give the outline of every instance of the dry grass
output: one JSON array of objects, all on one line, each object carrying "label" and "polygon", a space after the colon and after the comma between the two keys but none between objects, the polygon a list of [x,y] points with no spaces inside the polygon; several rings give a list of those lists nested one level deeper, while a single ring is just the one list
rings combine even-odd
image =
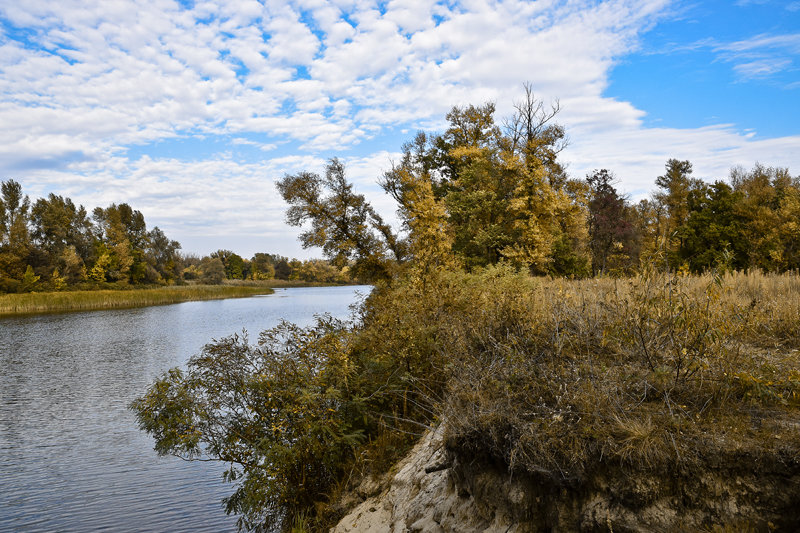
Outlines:
[{"label": "dry grass", "polygon": [[385,336],[383,347],[402,359],[419,378],[420,395],[437,404],[448,424],[448,446],[466,456],[492,456],[519,470],[566,482],[580,479],[592,469],[610,461],[647,469],[671,468],[690,469],[708,460],[743,453],[765,462],[779,456],[798,456],[800,437],[793,424],[800,408],[800,276],[757,273],[676,277],[653,271],[631,279],[554,280],[534,279],[499,267],[473,275],[449,274],[415,294],[410,286],[401,289],[409,294],[389,311],[395,333]]},{"label": "dry grass", "polygon": [[180,286],[148,289],[51,292],[0,295],[0,316],[57,312],[139,307],[169,304],[190,301],[245,297],[261,294],[269,294],[273,291],[266,286],[250,287],[197,285],[199,286]]}]

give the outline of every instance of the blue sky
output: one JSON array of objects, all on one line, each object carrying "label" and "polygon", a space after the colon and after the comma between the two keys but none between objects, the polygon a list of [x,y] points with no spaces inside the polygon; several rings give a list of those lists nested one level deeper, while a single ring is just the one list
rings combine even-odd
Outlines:
[{"label": "blue sky", "polygon": [[546,103],[558,99],[571,144],[562,156],[572,177],[581,177],[594,168],[609,168],[617,175],[619,188],[635,199],[648,195],[667,158],[690,159],[699,178],[724,179],[733,165],[752,166],[756,161],[800,172],[800,0],[687,1],[683,0],[503,0],[498,2],[413,0],[174,1],[170,0],[30,0],[0,5],[0,179],[16,179],[33,198],[55,191],[91,208],[126,201],[183,245],[186,252],[204,254],[227,247],[247,257],[260,250],[300,257],[319,255],[318,250],[302,250],[296,242],[297,230],[283,224],[284,206],[273,185],[285,173],[320,170],[330,156],[345,159],[350,178],[389,217],[394,208],[375,183],[416,130],[442,131],[445,113],[454,105],[495,101],[499,118],[509,114],[526,81]]}]

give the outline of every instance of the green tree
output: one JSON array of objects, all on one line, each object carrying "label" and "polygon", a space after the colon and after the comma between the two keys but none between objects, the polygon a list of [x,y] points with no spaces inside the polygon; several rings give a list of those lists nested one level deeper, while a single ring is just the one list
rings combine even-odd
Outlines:
[{"label": "green tree", "polygon": [[244,279],[245,263],[242,257],[237,254],[233,254],[229,259],[228,263],[226,266],[226,276],[230,279]]},{"label": "green tree", "polygon": [[30,202],[27,196],[23,194],[21,185],[13,179],[0,183],[0,289],[8,291],[17,290],[29,265],[33,248],[28,227]]},{"label": "green tree", "polygon": [[288,529],[296,517],[313,509],[315,503],[323,501],[333,485],[339,482],[363,437],[368,418],[365,403],[357,397],[356,384],[349,381],[355,371],[355,361],[350,358],[349,334],[341,323],[322,319],[316,326],[305,330],[285,323],[260,335],[258,345],[250,345],[246,336],[233,336],[205,346],[203,352],[189,360],[187,373],[173,368],[153,384],[145,395],[131,403],[141,428],[154,435],[156,452],[162,455],[171,454],[187,459],[217,460],[230,466],[225,479],[237,482],[234,494],[226,499],[226,510],[240,514],[240,527],[263,530]]},{"label": "green tree", "polygon": [[181,257],[178,251],[181,247],[179,242],[168,238],[164,232],[158,227],[155,227],[148,233],[145,253],[148,263],[157,274],[158,277],[168,282],[172,282],[180,278],[180,273],[183,269]]},{"label": "green tree", "polygon": [[315,246],[321,247],[324,255],[340,268],[353,259],[356,273],[366,279],[377,279],[390,277],[391,261],[403,261],[403,249],[397,237],[361,194],[353,193],[353,186],[346,179],[344,165],[337,159],[332,159],[328,163],[324,177],[306,171],[295,175],[287,175],[277,183],[278,190],[290,207],[287,212],[287,222],[294,226],[302,226],[308,222],[312,227],[300,235],[300,240],[304,248]]},{"label": "green tree", "polygon": [[741,194],[736,192],[727,184],[720,180],[711,185],[703,185],[695,188],[690,193],[688,201],[690,211],[684,235],[684,245],[681,251],[683,261],[687,263],[693,272],[700,272],[721,266],[728,268],[739,269],[747,267],[748,245],[743,233],[746,221],[738,212],[737,206],[741,201]]},{"label": "green tree", "polygon": [[75,265],[66,265],[65,260],[74,252],[82,263],[91,262],[94,242],[93,226],[83,206],[75,206],[71,199],[50,193],[47,198],[40,198],[34,204],[31,210],[32,240],[43,252],[48,267],[60,268],[64,273],[68,270],[76,271]]},{"label": "green tree", "polygon": [[665,232],[663,237],[666,244],[671,266],[675,268],[679,266],[680,251],[684,243],[686,229],[685,224],[689,215],[688,197],[692,182],[691,176],[692,166],[689,161],[682,161],[675,159],[669,159],[665,166],[666,170],[665,174],[656,178],[656,185],[662,190],[654,195],[655,199],[663,205],[668,216],[667,223],[662,227]]},{"label": "green tree", "polygon": [[202,273],[200,277],[201,282],[205,284],[210,284],[214,285],[221,284],[225,277],[225,268],[222,260],[218,257],[207,257],[202,260],[200,264],[200,269]]},{"label": "green tree", "polygon": [[292,272],[292,268],[289,264],[288,258],[284,257],[279,257],[274,267],[275,271],[275,279],[287,280],[290,279]]},{"label": "green tree", "polygon": [[229,250],[221,250],[214,252],[209,256],[212,258],[218,258],[221,260],[224,267],[225,275],[226,279],[245,279],[245,263],[242,257],[235,253]]}]

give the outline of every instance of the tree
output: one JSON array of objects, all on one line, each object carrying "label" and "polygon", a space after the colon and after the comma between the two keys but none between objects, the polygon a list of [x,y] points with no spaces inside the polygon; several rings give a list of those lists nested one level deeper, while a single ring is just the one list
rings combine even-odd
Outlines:
[{"label": "tree", "polygon": [[515,113],[505,121],[507,139],[510,143],[510,149],[512,153],[521,153],[526,165],[531,171],[535,166],[542,165],[548,168],[548,178],[551,185],[558,187],[564,184],[566,180],[566,174],[563,168],[557,160],[558,155],[568,146],[569,142],[563,126],[558,124],[553,121],[560,111],[560,104],[557,100],[547,108],[542,100],[535,97],[532,84],[524,83],[525,98],[521,101],[514,103]]},{"label": "tree", "polygon": [[[594,274],[602,274],[606,272],[607,267],[616,268],[624,267],[631,264],[629,260],[633,254],[634,240],[634,227],[630,217],[630,213],[624,197],[620,196],[612,184],[613,176],[607,169],[596,170],[587,176],[586,180],[591,190],[591,199],[588,206],[589,214],[589,233],[592,256],[592,270]],[[623,264],[610,265],[609,261],[615,255]]]},{"label": "tree", "polygon": [[495,105],[455,107],[446,115],[449,125],[444,134],[430,137],[422,132],[403,147],[403,160],[384,175],[380,185],[396,200],[408,240],[398,239],[360,195],[356,195],[344,178],[344,167],[335,159],[329,164],[325,179],[309,172],[285,177],[277,186],[290,206],[286,220],[295,226],[311,221],[311,230],[300,235],[304,246],[322,246],[325,253],[339,267],[354,258],[356,274],[368,263],[388,275],[381,261],[388,249],[400,263],[410,250],[415,264],[433,268],[452,261],[453,255],[467,270],[507,260],[534,273],[582,276],[588,272],[588,235],[586,227],[586,187],[576,182],[570,183],[556,157],[567,143],[563,127],[551,122],[560,109],[557,103],[547,111],[526,85],[526,100],[517,104],[517,113],[507,124],[506,135],[494,120]]},{"label": "tree", "polygon": [[[442,135],[430,137],[422,133],[404,147],[403,160],[385,175],[381,185],[397,201],[415,260],[422,250],[438,258],[443,258],[442,251],[448,247],[464,267],[471,269],[506,260],[537,273],[584,275],[587,270],[587,252],[588,238],[585,222],[586,202],[583,186],[569,182],[556,157],[567,143],[563,127],[552,122],[560,109],[557,103],[548,109],[534,96],[530,86],[526,85],[526,99],[515,104],[516,112],[505,124],[505,132],[494,122],[495,105],[455,107],[447,114],[448,128]],[[440,238],[439,250],[429,242],[422,249],[419,245],[434,236]]]},{"label": "tree", "polygon": [[303,329],[285,323],[260,335],[258,345],[250,345],[246,336],[232,336],[205,346],[200,354],[190,359],[187,372],[172,369],[151,385],[146,394],[132,403],[140,427],[153,435],[157,452],[161,455],[171,454],[182,458],[220,461],[230,466],[225,480],[237,482],[235,493],[226,499],[226,511],[240,514],[239,527],[266,531],[287,530],[297,516],[313,509],[315,503],[322,501],[344,474],[358,444],[362,442],[368,419],[368,406],[348,380],[355,372],[355,362],[350,358],[349,333],[340,322],[320,319],[313,328]]},{"label": "tree", "polygon": [[97,259],[88,276],[93,280],[99,282],[103,282],[107,280],[108,270],[111,265],[111,257],[107,252],[103,252]]},{"label": "tree", "polygon": [[783,249],[782,253],[783,263],[782,267],[787,270],[792,269],[800,269],[800,178],[794,178],[790,186],[786,187],[780,200],[779,217],[782,222],[780,226],[779,233]]},{"label": "tree", "polygon": [[29,292],[33,290],[38,282],[41,276],[35,275],[33,268],[29,265],[28,265],[22,279],[22,283],[20,287],[21,292]]},{"label": "tree", "polygon": [[354,194],[352,185],[346,180],[344,165],[337,159],[332,159],[328,163],[324,177],[308,172],[285,176],[277,184],[278,189],[285,201],[290,205],[286,219],[291,226],[302,226],[308,221],[312,227],[299,236],[304,248],[319,246],[327,257],[340,269],[351,260],[355,261],[354,271],[366,279],[377,279],[390,277],[389,253],[393,254],[392,260],[399,262],[403,260],[403,249],[397,237],[361,194]]},{"label": "tree", "polygon": [[682,258],[693,272],[700,272],[721,266],[725,268],[741,269],[747,266],[748,244],[743,234],[746,222],[737,211],[737,204],[741,202],[742,194],[736,192],[727,184],[720,180],[709,186],[704,184],[690,191],[688,202],[690,211],[686,226],[684,245],[681,251]]},{"label": "tree", "polygon": [[218,250],[210,255],[211,258],[219,258],[224,266],[225,276],[228,279],[245,279],[245,264],[243,258],[237,254],[229,250]]},{"label": "tree", "polygon": [[413,143],[404,144],[404,154],[400,164],[385,173],[383,179],[380,183],[383,189],[395,199],[398,205],[398,213],[402,221],[404,229],[409,233],[408,248],[415,267],[425,279],[432,271],[455,267],[452,252],[452,230],[448,223],[448,216],[442,200],[436,197],[429,160],[425,154],[427,139],[424,133],[419,133]]},{"label": "tree", "polygon": [[202,260],[200,264],[200,269],[202,273],[200,279],[202,283],[207,284],[216,285],[221,284],[225,277],[225,268],[222,260],[218,257],[207,257]]},{"label": "tree", "polygon": [[84,206],[75,206],[71,199],[62,197],[52,193],[46,198],[41,198],[36,201],[31,210],[32,240],[44,253],[48,267],[52,266],[60,268],[64,271],[67,265],[63,262],[67,253],[67,249],[71,249],[83,263],[90,261],[95,237],[93,233],[93,227]]},{"label": "tree", "polygon": [[100,239],[97,243],[97,255],[107,254],[110,262],[105,276],[113,281],[129,281],[135,283],[143,281],[146,275],[145,249],[147,245],[147,230],[143,215],[138,210],[134,210],[127,204],[113,204],[107,208],[96,208],[93,213],[93,217],[100,232]]},{"label": "tree", "polygon": [[275,279],[288,280],[292,273],[292,269],[289,263],[288,258],[284,257],[280,257],[280,259],[276,262],[274,267],[275,273]]},{"label": "tree", "polygon": [[732,169],[730,178],[734,191],[740,195],[736,208],[737,214],[746,220],[743,230],[743,236],[748,243],[748,254],[747,267],[772,271],[781,270],[785,264],[783,243],[781,237],[783,221],[781,217],[781,204],[791,184],[791,178],[786,169],[772,168],[757,163],[750,172],[740,167]]},{"label": "tree", "polygon": [[266,280],[275,278],[275,273],[274,260],[272,254],[261,253],[257,253],[250,259],[251,271],[251,278],[257,280]]},{"label": "tree", "polygon": [[443,198],[452,237],[452,250],[467,269],[496,263],[504,256],[503,251],[513,243],[513,220],[508,210],[516,182],[515,169],[506,164],[501,144],[502,134],[494,119],[495,104],[489,103],[480,106],[454,107],[447,115],[449,126],[436,146],[448,148],[447,156],[453,170]]},{"label": "tree", "polygon": [[180,278],[180,273],[182,269],[182,265],[181,258],[178,252],[181,247],[180,243],[174,240],[170,240],[164,232],[158,227],[154,227],[148,234],[147,239],[147,244],[145,250],[145,256],[148,263],[155,273],[157,277],[168,282],[174,281]]},{"label": "tree", "polygon": [[30,202],[27,196],[22,193],[21,185],[13,179],[0,183],[0,285],[6,290],[16,290],[25,275],[33,248],[28,227]]},{"label": "tree", "polygon": [[654,195],[657,201],[664,205],[668,216],[668,221],[664,228],[667,233],[664,235],[671,266],[675,267],[679,266],[679,255],[685,239],[685,230],[684,226],[689,216],[688,198],[692,181],[690,177],[693,168],[689,161],[680,161],[676,159],[669,159],[665,166],[666,170],[665,174],[656,178],[656,185],[663,190]]}]

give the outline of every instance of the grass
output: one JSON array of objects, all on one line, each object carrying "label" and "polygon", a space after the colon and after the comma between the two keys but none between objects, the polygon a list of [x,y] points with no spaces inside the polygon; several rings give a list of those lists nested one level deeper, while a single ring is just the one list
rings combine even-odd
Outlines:
[{"label": "grass", "polygon": [[649,471],[668,468],[687,471],[745,452],[757,461],[772,462],[783,456],[798,457],[800,438],[795,428],[800,405],[800,280],[797,275],[774,275],[757,273],[679,277],[653,272],[627,280],[599,279],[579,281],[532,279],[489,272],[473,277],[450,304],[452,309],[438,309],[440,329],[435,335],[444,341],[442,365],[449,377],[439,405],[448,424],[448,440],[453,449],[472,456],[493,456],[515,470],[568,483],[584,478],[595,469],[611,463]]},{"label": "grass", "polygon": [[270,294],[274,291],[266,285],[252,286],[208,285],[196,285],[124,290],[97,290],[8,294],[0,295],[0,316],[7,316],[31,314],[140,307],[169,304],[192,301],[247,297],[264,294]]}]

